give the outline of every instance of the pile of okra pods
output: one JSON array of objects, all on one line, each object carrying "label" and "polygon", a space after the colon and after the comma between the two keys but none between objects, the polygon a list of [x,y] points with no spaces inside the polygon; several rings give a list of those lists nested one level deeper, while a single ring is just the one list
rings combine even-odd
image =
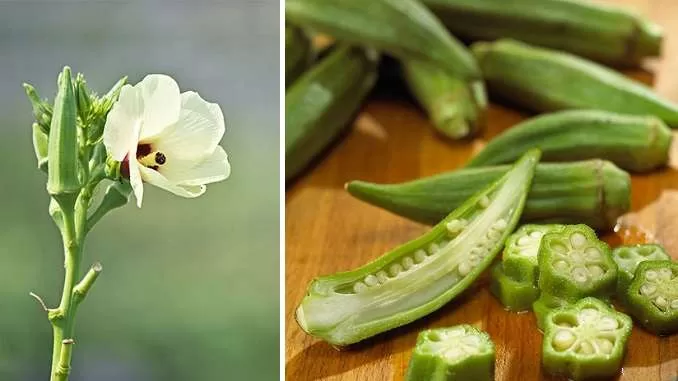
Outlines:
[{"label": "pile of okra pods", "polygon": [[[612,229],[618,217],[629,210],[631,188],[629,172],[648,172],[667,165],[672,136],[670,128],[678,128],[678,106],[609,67],[638,66],[646,57],[659,56],[663,35],[659,26],[628,10],[577,0],[286,0],[286,180],[297,178],[348,127],[376,82],[382,54],[398,59],[401,76],[438,131],[449,139],[468,139],[484,127],[488,103],[486,92],[540,115],[512,127],[490,141],[463,169],[399,184],[377,184],[354,180],[345,187],[352,196],[405,217],[434,226],[426,234],[394,249],[361,268],[313,279],[295,314],[301,329],[336,346],[348,345],[419,319],[458,297],[486,270],[491,267],[491,292],[510,311],[533,311],[543,336],[542,363],[546,372],[565,375],[574,380],[614,377],[621,368],[633,322],[657,336],[678,333],[678,266],[660,245],[649,244],[611,248],[595,234]],[[495,349],[489,335],[469,325],[421,331],[405,378],[410,381],[467,380],[483,381],[494,378]],[[316,33],[332,37],[336,43],[318,53],[311,42]]]}]

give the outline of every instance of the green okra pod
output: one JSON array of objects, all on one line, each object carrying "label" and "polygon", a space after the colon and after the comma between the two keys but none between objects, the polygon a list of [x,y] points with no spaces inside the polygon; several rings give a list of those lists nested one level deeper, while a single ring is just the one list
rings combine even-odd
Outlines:
[{"label": "green okra pod", "polygon": [[658,335],[669,335],[678,332],[678,263],[667,260],[653,260],[641,262],[636,270],[634,278],[625,294],[626,304],[632,316],[647,330]]},{"label": "green okra pod", "polygon": [[639,264],[645,261],[656,260],[670,260],[669,256],[661,245],[653,244],[640,244],[629,246],[619,246],[612,251],[612,258],[615,262],[618,268],[617,285],[617,296],[625,303],[624,296],[634,277],[635,272]]},{"label": "green okra pod", "polygon": [[402,59],[410,59],[426,61],[464,79],[471,80],[480,80],[481,74],[475,61],[467,49],[450,34],[441,23],[426,7],[415,0],[372,0],[368,2],[361,0],[285,0],[285,18],[294,24],[328,34],[340,40],[363,46],[368,46],[389,53]]},{"label": "green okra pod", "polygon": [[[585,223],[599,230],[611,229],[616,223],[618,217],[629,210],[631,185],[630,176],[610,162],[599,160],[591,160],[571,163],[544,163],[537,166],[534,179],[522,217],[523,222]],[[346,184],[347,191],[356,198],[415,221],[427,224],[436,224],[473,194],[499,178],[509,170],[510,166],[495,166],[491,167],[462,169],[399,184],[378,184],[360,181],[352,181]]]},{"label": "green okra pod", "polygon": [[659,119],[652,116],[633,116],[594,110],[570,110],[537,116],[508,129],[488,142],[482,150],[468,162],[467,167],[474,167],[507,163],[513,161],[529,148],[539,148],[543,153],[543,161],[572,161],[598,158],[611,161],[623,169],[636,172],[645,172],[665,165],[668,161],[672,135],[671,130]]},{"label": "green okra pod", "polygon": [[287,181],[297,175],[344,130],[360,108],[362,101],[376,81],[378,56],[374,51],[348,46],[341,46],[336,48],[305,73],[287,90],[285,100],[285,176]]},{"label": "green okra pod", "polygon": [[566,51],[608,64],[623,66],[637,65],[644,57],[660,55],[662,36],[661,27],[638,14],[616,6],[577,0],[513,0],[509,2],[502,0],[422,0],[443,22],[452,33],[467,40],[493,40],[503,38],[509,38],[540,46]]},{"label": "green okra pod", "polygon": [[550,373],[563,375],[574,381],[592,379],[611,378],[619,373],[626,350],[626,345],[632,329],[632,321],[628,316],[615,310],[602,301],[595,298],[590,297],[582,299],[573,305],[563,307],[552,311],[546,316],[545,323],[542,350],[542,363],[545,369]]},{"label": "green okra pod", "polygon": [[508,311],[517,312],[527,311],[531,309],[532,305],[539,297],[540,291],[535,282],[525,281],[519,281],[507,275],[504,270],[504,263],[498,262],[492,267],[490,285],[490,291],[502,304]]},{"label": "green okra pod", "polygon": [[488,381],[494,380],[495,356],[495,346],[488,334],[468,324],[464,324],[448,328],[440,328],[423,331],[418,335],[417,342],[411,357],[405,380],[410,381],[452,381],[459,380]]},{"label": "green okra pod", "polygon": [[411,322],[438,309],[467,289],[490,264],[517,223],[523,208],[539,154],[538,150],[532,150],[524,155],[507,174],[469,199],[426,234],[395,249],[375,260],[357,269],[318,278],[312,281],[305,296],[296,311],[297,322],[305,332],[336,345],[347,345]]},{"label": "green okra pod", "polygon": [[606,67],[570,54],[536,47],[512,40],[500,40],[493,43],[482,42],[474,43],[471,49],[478,61],[491,96],[497,96],[507,99],[533,111],[545,112],[569,109],[595,109],[633,115],[653,115],[661,119],[672,128],[678,128],[678,105],[654,93],[650,88]]},{"label": "green okra pod", "polygon": [[310,39],[302,29],[286,23],[285,28],[285,85],[287,89],[308,67],[311,64],[313,52],[312,44]]},{"label": "green okra pod", "polygon": [[483,127],[487,105],[487,99],[483,83],[479,81],[469,83],[458,77],[451,75],[447,71],[423,61],[411,60],[402,60],[402,67],[405,80],[415,97],[428,114],[435,128],[443,135],[453,139],[459,139],[474,135]]}]

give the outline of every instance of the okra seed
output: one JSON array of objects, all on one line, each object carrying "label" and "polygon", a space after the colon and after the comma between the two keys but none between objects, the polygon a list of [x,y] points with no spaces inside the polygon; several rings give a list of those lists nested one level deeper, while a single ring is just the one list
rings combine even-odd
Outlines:
[{"label": "okra seed", "polygon": [[389,269],[389,274],[392,276],[390,277],[395,277],[402,271],[402,267],[400,264],[396,263],[392,265],[391,266]]},{"label": "okra seed", "polygon": [[370,274],[371,275],[366,276],[364,280],[364,282],[366,285],[371,287],[379,284],[379,282],[378,278],[374,275]]},{"label": "okra seed", "polygon": [[668,306],[668,301],[663,296],[659,296],[654,300],[655,306],[656,304],[659,308],[664,309]]},{"label": "okra seed", "polygon": [[458,267],[458,271],[461,276],[465,276],[469,274],[472,270],[472,266],[468,263],[466,262],[462,262]]},{"label": "okra seed", "polygon": [[573,279],[577,282],[582,283],[586,282],[588,279],[588,271],[583,267],[578,267],[573,269],[571,274],[572,274]]},{"label": "okra seed", "polygon": [[534,242],[533,241],[529,236],[521,236],[518,240],[517,242],[519,246],[525,246],[530,245]]},{"label": "okra seed", "polygon": [[604,354],[608,354],[612,353],[614,346],[613,342],[608,339],[602,338],[598,338],[595,342],[598,348],[599,352],[603,353]]},{"label": "okra seed", "polygon": [[473,347],[473,349],[478,349],[479,346],[480,348],[481,343],[480,338],[476,336],[470,335],[468,335],[462,339],[462,343],[466,345],[466,346]]},{"label": "okra seed", "polygon": [[671,303],[671,308],[674,309],[678,309],[678,299],[674,299]]},{"label": "okra seed", "polygon": [[538,231],[534,231],[529,234],[531,238],[535,239],[539,239],[543,236],[543,232]]},{"label": "okra seed", "polygon": [[459,232],[464,229],[464,225],[461,220],[454,219],[447,223],[446,226],[447,230],[452,234],[455,234]]},{"label": "okra seed", "polygon": [[378,272],[377,271],[376,275],[380,283],[385,283],[389,278],[388,279],[388,274],[384,271],[382,270]]},{"label": "okra seed", "polygon": [[487,208],[488,207],[490,203],[490,199],[486,196],[482,196],[479,200],[479,206],[483,208]]},{"label": "okra seed", "polygon": [[601,330],[604,331],[609,331],[617,329],[619,325],[618,324],[617,320],[610,317],[604,317],[599,320],[597,327]]},{"label": "okra seed", "polygon": [[649,281],[653,281],[657,280],[658,276],[658,273],[654,271],[650,270],[645,273],[645,279]]},{"label": "okra seed", "polygon": [[439,246],[442,250],[442,248],[446,247],[449,242],[448,240],[442,240],[439,242]]},{"label": "okra seed", "polygon": [[487,234],[487,237],[491,240],[495,241],[501,238],[501,232],[499,231],[490,229]]},{"label": "okra seed", "polygon": [[408,256],[407,256],[403,258],[402,263],[402,267],[405,269],[403,270],[408,270],[414,266],[414,262],[412,258]]},{"label": "okra seed", "polygon": [[575,335],[569,330],[563,329],[559,329],[554,336],[552,345],[556,350],[561,351],[567,350],[569,348],[573,345],[576,339]]},{"label": "okra seed", "polygon": [[471,264],[474,266],[478,265],[480,263],[481,259],[481,257],[477,255],[470,255],[468,260],[470,264]]},{"label": "okra seed", "polygon": [[567,262],[563,260],[559,260],[554,263],[554,269],[559,272],[564,272],[568,270],[569,266]]},{"label": "okra seed", "polygon": [[586,355],[594,354],[595,350],[593,346],[590,342],[586,341],[584,341],[579,344],[578,353]]},{"label": "okra seed", "polygon": [[588,270],[592,278],[598,278],[602,276],[605,272],[603,268],[601,266],[595,265],[593,265],[588,267]]},{"label": "okra seed", "polygon": [[561,243],[554,243],[550,246],[553,251],[562,255],[567,255],[568,251],[569,251],[567,247]]},{"label": "okra seed", "polygon": [[597,248],[591,247],[592,248],[587,248],[585,251],[586,257],[587,255],[588,260],[593,261],[600,260],[601,258],[601,252]]},{"label": "okra seed", "polygon": [[659,271],[659,276],[661,280],[668,281],[671,279],[672,273],[670,269],[668,268],[661,268]]},{"label": "okra seed", "polygon": [[420,263],[424,261],[426,259],[427,255],[425,251],[421,249],[418,249],[414,254],[414,259],[416,263]]},{"label": "okra seed", "polygon": [[454,347],[449,349],[445,352],[445,357],[449,360],[456,360],[464,356],[465,354],[464,350],[460,348]]},{"label": "okra seed", "polygon": [[508,226],[507,222],[504,218],[497,220],[493,225],[494,228],[500,231],[504,231]]},{"label": "okra seed", "polygon": [[583,248],[587,241],[587,240],[586,236],[581,233],[577,232],[574,232],[570,237],[570,242],[574,248]]},{"label": "okra seed", "polygon": [[439,245],[435,243],[432,243],[429,247],[429,255],[435,255],[440,249]]},{"label": "okra seed", "polygon": [[657,288],[655,285],[648,283],[644,283],[640,288],[639,290],[641,294],[646,296],[650,296],[656,292]]},{"label": "okra seed", "polygon": [[589,322],[594,320],[598,318],[599,312],[595,309],[589,308],[585,308],[581,310],[577,316],[578,320],[580,324]]},{"label": "okra seed", "polygon": [[470,250],[470,255],[473,256],[471,255],[483,256],[484,250],[478,247],[475,247]]},{"label": "okra seed", "polygon": [[355,283],[353,288],[355,293],[357,294],[365,291],[368,289],[367,285],[366,285],[362,282],[359,281]]}]

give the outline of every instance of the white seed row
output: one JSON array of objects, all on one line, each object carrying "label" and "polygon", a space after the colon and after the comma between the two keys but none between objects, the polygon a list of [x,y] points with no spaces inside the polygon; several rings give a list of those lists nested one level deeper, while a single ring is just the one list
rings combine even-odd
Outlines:
[{"label": "white seed row", "polygon": [[478,245],[470,250],[468,258],[460,263],[457,268],[457,271],[461,277],[467,276],[469,274],[476,268],[489,253],[491,249],[502,236],[508,225],[507,221],[503,218],[494,222],[489,228],[484,241],[479,243]]},{"label": "white seed row", "polygon": [[468,223],[466,220],[462,219],[453,219],[446,224],[446,227],[449,233],[453,235],[456,235],[462,231],[466,227]]}]

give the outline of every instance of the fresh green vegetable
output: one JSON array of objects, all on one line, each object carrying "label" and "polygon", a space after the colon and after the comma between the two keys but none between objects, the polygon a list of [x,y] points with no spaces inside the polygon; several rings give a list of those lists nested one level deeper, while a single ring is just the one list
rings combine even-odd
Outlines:
[{"label": "fresh green vegetable", "polygon": [[547,233],[560,231],[564,229],[564,225],[539,225],[529,224],[523,226],[507,238],[503,255],[503,264],[504,272],[510,277],[520,282],[526,282],[536,286],[539,275],[538,260],[538,255],[542,237]]},{"label": "fresh green vegetable", "polygon": [[513,0],[509,2],[502,0],[422,0],[445,24],[453,34],[468,40],[493,40],[501,38],[511,38],[532,44],[569,52],[608,64],[619,65],[637,65],[645,57],[659,55],[661,49],[662,31],[660,26],[634,13],[613,5],[596,4],[588,1],[572,0]]},{"label": "fresh green vegetable", "polygon": [[450,72],[450,74],[466,80],[481,80],[481,75],[476,62],[466,48],[453,37],[448,32],[438,19],[423,5],[415,0],[370,0],[368,4],[363,0],[285,0],[285,18],[297,25],[308,27],[347,42],[363,46],[369,46],[407,60],[423,60]]},{"label": "fresh green vegetable", "polygon": [[542,351],[542,362],[544,369],[551,373],[564,375],[573,380],[597,379],[614,377],[620,370],[626,349],[626,345],[632,329],[632,320],[626,315],[616,311],[597,299],[590,297],[581,300],[571,306],[564,307],[554,310],[547,315],[545,324]]},{"label": "fresh green vegetable", "polygon": [[645,261],[652,260],[670,260],[669,256],[661,245],[653,244],[641,244],[630,246],[619,246],[612,251],[612,258],[615,262],[618,268],[617,279],[617,295],[623,298],[626,293],[629,286],[634,277],[635,272],[639,264]]},{"label": "fresh green vegetable", "polygon": [[297,322],[305,332],[337,345],[351,344],[413,321],[436,310],[466,290],[489,265],[503,245],[505,239],[515,227],[521,214],[539,156],[538,150],[530,150],[504,176],[469,199],[426,234],[395,249],[375,260],[357,269],[315,279],[309,286],[307,294],[296,311]]},{"label": "fresh green vegetable", "polygon": [[538,255],[539,269],[539,288],[544,292],[571,302],[575,301],[588,296],[603,297],[613,294],[616,285],[617,267],[610,254],[610,248],[605,242],[598,240],[593,230],[587,226],[581,225],[568,225],[564,229],[550,232],[543,235]]},{"label": "fresh green vegetable", "polygon": [[533,303],[532,308],[535,315],[536,320],[536,324],[539,329],[543,331],[546,324],[546,318],[550,312],[556,309],[570,305],[566,300],[560,298],[549,294],[544,292],[541,292],[538,299]]},{"label": "fresh green vegetable", "polygon": [[530,310],[532,305],[539,297],[540,290],[533,282],[516,280],[508,276],[504,271],[504,263],[498,262],[492,267],[490,289],[491,293],[498,299],[507,310],[514,312],[520,312]]},{"label": "fresh green vegetable", "polygon": [[474,167],[512,162],[529,148],[541,148],[544,161],[571,161],[598,158],[609,160],[624,169],[637,172],[646,172],[665,165],[668,161],[672,135],[671,131],[661,120],[651,116],[631,116],[595,110],[570,110],[535,117],[513,127],[494,138],[474,157],[468,163],[467,167]]},{"label": "fresh green vegetable", "polygon": [[596,109],[624,114],[643,115],[653,115],[661,119],[672,128],[678,128],[678,106],[654,93],[651,89],[612,70],[581,58],[565,53],[535,47],[511,40],[501,40],[493,43],[479,42],[472,45],[472,51],[478,60],[490,93],[510,100],[532,110],[540,112],[570,109]]},{"label": "fresh green vegetable", "polygon": [[410,89],[421,105],[425,109],[435,128],[443,135],[453,139],[461,139],[475,134],[484,124],[487,105],[487,99],[483,82],[474,82],[470,84],[440,68],[422,61],[412,60],[402,60],[404,77]]},{"label": "fresh green vegetable", "polygon": [[342,46],[332,51],[315,66],[304,74],[287,90],[285,100],[285,172],[286,180],[293,178],[309,165],[310,161],[324,149],[341,133],[358,111],[363,100],[376,81],[378,56],[375,52],[354,47]]},{"label": "fresh green vegetable", "polygon": [[[608,230],[614,226],[618,217],[629,210],[631,184],[629,175],[610,162],[599,160],[591,160],[582,162],[547,164],[538,164],[522,217],[522,222],[536,222],[583,223],[600,230]],[[351,181],[346,186],[347,191],[356,198],[390,211],[398,215],[426,224],[436,224],[473,194],[495,181],[508,171],[509,166],[493,166],[495,167],[463,169],[399,184],[378,184],[360,181]]]},{"label": "fresh green vegetable", "polygon": [[303,73],[310,64],[312,60],[313,49],[310,38],[306,35],[304,31],[297,27],[287,24],[285,26],[285,84],[287,88]]},{"label": "fresh green vegetable", "polygon": [[407,381],[452,381],[459,380],[488,381],[494,380],[495,347],[488,334],[470,325],[465,324],[447,328],[442,328],[423,331],[419,335],[409,365],[405,379]]},{"label": "fresh green vegetable", "polygon": [[678,263],[666,260],[653,260],[640,263],[626,295],[627,305],[632,316],[648,331],[661,335],[668,335],[678,332]]}]

